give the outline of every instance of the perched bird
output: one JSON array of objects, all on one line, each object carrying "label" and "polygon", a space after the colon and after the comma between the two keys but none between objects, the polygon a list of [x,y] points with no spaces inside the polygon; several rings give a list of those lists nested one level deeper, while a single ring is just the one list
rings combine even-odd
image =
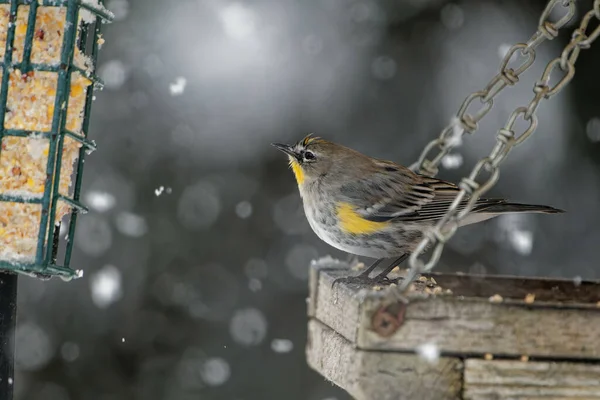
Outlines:
[{"label": "perched bird", "polygon": [[[339,279],[346,282],[367,283],[380,283],[387,280],[387,276],[392,269],[409,256],[419,243],[425,232],[442,218],[460,190],[457,185],[440,179],[420,175],[398,164],[369,157],[347,147],[310,135],[293,145],[275,143],[271,144],[288,155],[290,165],[296,179],[306,216],[311,227],[318,237],[330,245],[347,253],[376,259],[378,260],[358,276]],[[479,222],[507,213],[560,213],[564,211],[548,206],[511,203],[503,199],[479,199],[472,210],[461,222],[461,226]],[[385,258],[394,260],[373,280],[368,276]],[[464,208],[467,203],[466,197],[458,208]]]}]

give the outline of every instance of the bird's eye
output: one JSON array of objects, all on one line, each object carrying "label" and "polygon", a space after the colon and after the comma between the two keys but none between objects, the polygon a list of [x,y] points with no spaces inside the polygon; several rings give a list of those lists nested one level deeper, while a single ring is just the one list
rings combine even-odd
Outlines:
[{"label": "bird's eye", "polygon": [[316,158],[315,154],[309,151],[305,151],[304,156],[305,159],[308,160],[314,160]]}]

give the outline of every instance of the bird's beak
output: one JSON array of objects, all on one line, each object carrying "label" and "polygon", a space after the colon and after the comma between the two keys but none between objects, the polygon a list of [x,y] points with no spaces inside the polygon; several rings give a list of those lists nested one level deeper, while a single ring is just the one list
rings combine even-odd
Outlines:
[{"label": "bird's beak", "polygon": [[298,156],[291,145],[276,143],[272,143],[270,144],[279,150],[295,158],[298,158]]}]

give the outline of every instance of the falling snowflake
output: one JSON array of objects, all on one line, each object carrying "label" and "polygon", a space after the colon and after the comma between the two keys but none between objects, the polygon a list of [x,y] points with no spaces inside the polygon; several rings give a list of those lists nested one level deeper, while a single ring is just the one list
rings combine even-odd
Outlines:
[{"label": "falling snowflake", "polygon": [[76,360],[79,356],[80,354],[80,350],[79,346],[75,343],[71,342],[65,342],[61,347],[60,352],[63,359],[68,362],[72,362]]},{"label": "falling snowflake", "polygon": [[590,119],[586,125],[586,132],[588,137],[591,141],[596,143],[600,141],[600,118],[595,117],[597,118],[594,118]]},{"label": "falling snowflake", "polygon": [[256,292],[261,290],[262,288],[262,283],[260,280],[256,279],[250,279],[248,284],[249,288],[252,292]]},{"label": "falling snowflake", "polygon": [[111,60],[100,66],[99,71],[99,76],[103,79],[104,83],[104,87],[108,89],[118,89],[124,84],[128,77],[129,73],[127,68],[124,63],[119,60]]},{"label": "falling snowflake", "polygon": [[271,348],[274,352],[279,353],[287,353],[293,350],[293,343],[291,340],[287,339],[274,339],[271,343]]},{"label": "falling snowflake", "polygon": [[249,218],[252,214],[253,210],[252,205],[250,202],[246,201],[242,201],[235,206],[236,213],[241,219],[245,219]]},{"label": "falling snowflake", "polygon": [[177,209],[178,218],[182,225],[189,229],[197,230],[209,228],[218,219],[221,209],[221,202],[218,190],[214,185],[208,182],[200,181],[193,185],[186,187],[180,197]]},{"label": "falling snowflake", "polygon": [[206,360],[202,366],[200,373],[202,379],[207,385],[212,386],[217,386],[221,385],[226,382],[229,378],[231,374],[231,370],[229,365],[225,359],[219,358],[211,358]]},{"label": "falling snowflake", "polygon": [[523,255],[527,255],[531,253],[533,246],[533,234],[531,231],[521,230],[516,230],[508,237],[514,249],[519,253]]},{"label": "falling snowflake", "polygon": [[129,13],[130,4],[125,0],[110,0],[106,7],[114,13],[114,21],[120,21],[126,18]]},{"label": "falling snowflake", "polygon": [[144,236],[148,230],[148,226],[144,217],[128,212],[122,212],[117,215],[115,219],[115,224],[118,231],[124,235],[138,238]]},{"label": "falling snowflake", "polygon": [[105,308],[121,298],[122,294],[121,283],[121,273],[117,268],[111,265],[107,265],[99,271],[94,274],[90,280],[91,294],[94,304],[100,308]]},{"label": "falling snowflake", "polygon": [[500,45],[498,49],[498,54],[501,59],[505,59],[504,58],[508,53],[511,48],[511,45],[506,43],[504,43]]},{"label": "falling snowflake", "polygon": [[238,3],[231,3],[224,8],[218,13],[225,32],[228,36],[234,39],[241,40],[248,38],[254,34],[256,26],[255,15],[251,10],[242,4]]},{"label": "falling snowflake", "polygon": [[231,319],[229,328],[231,336],[237,343],[248,346],[260,344],[265,338],[267,331],[267,322],[265,317],[260,310],[253,308],[248,308],[236,312]]},{"label": "falling snowflake", "polygon": [[455,169],[460,167],[463,163],[463,158],[461,154],[448,154],[442,158],[441,162],[444,168],[449,169]]},{"label": "falling snowflake", "polygon": [[286,256],[285,260],[285,264],[288,270],[293,277],[300,280],[308,280],[309,266],[311,265],[312,261],[318,258],[318,252],[316,248],[307,244],[299,243],[292,247]]},{"label": "falling snowflake", "polygon": [[175,82],[170,84],[169,89],[172,96],[176,96],[180,95],[184,93],[187,82],[186,78],[182,77],[176,77]]},{"label": "falling snowflake", "polygon": [[53,357],[54,346],[52,344],[47,332],[40,326],[30,321],[17,325],[15,333],[15,345],[18,350],[15,355],[15,362],[19,369],[27,371],[34,371],[43,368]]},{"label": "falling snowflake", "polygon": [[96,257],[105,253],[112,246],[112,231],[109,222],[99,215],[89,215],[81,219],[78,223],[78,228],[75,234],[76,238],[75,245],[87,255]]},{"label": "falling snowflake", "polygon": [[417,348],[417,352],[422,358],[431,363],[436,363],[439,361],[440,351],[438,347],[435,343],[426,343],[421,345]]},{"label": "falling snowflake", "polygon": [[107,192],[95,191],[90,191],[86,193],[85,198],[86,203],[93,209],[97,211],[102,213],[107,211],[111,209],[115,206],[116,202],[115,196]]},{"label": "falling snowflake", "polygon": [[458,117],[453,116],[450,123],[452,127],[452,135],[447,139],[447,144],[452,147],[459,147],[462,143],[462,137],[464,133],[464,129],[462,123]]}]

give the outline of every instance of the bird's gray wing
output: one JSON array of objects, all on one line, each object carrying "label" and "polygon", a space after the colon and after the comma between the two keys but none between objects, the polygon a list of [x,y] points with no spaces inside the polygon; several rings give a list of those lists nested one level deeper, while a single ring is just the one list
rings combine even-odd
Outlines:
[{"label": "bird's gray wing", "polygon": [[[398,221],[434,221],[442,218],[460,190],[455,184],[442,180],[418,175],[407,169],[391,162],[380,161],[375,170],[367,178],[356,180],[342,186],[342,194],[356,207],[356,211],[364,218],[371,221],[381,222],[393,220]],[[487,208],[505,202],[500,199],[479,199],[474,207],[473,212],[483,211]],[[467,205],[468,197],[459,204],[459,211]]]}]

